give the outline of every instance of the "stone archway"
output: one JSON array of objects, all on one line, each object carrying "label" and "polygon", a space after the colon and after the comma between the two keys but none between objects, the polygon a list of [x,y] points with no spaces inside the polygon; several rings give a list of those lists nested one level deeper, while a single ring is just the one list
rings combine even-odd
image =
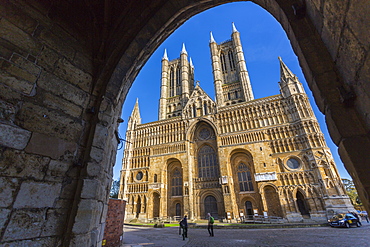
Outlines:
[{"label": "stone archway", "polygon": [[263,189],[265,201],[268,212],[268,216],[274,216],[283,217],[282,212],[279,196],[275,188],[269,185],[268,185],[263,188]]},{"label": "stone archway", "polygon": [[157,193],[153,193],[153,218],[160,217],[160,195]]},{"label": "stone archway", "polygon": [[298,190],[296,194],[296,203],[299,211],[303,217],[310,217],[309,209],[305,198],[303,194]]},{"label": "stone archway", "polygon": [[[11,191],[3,203],[4,233],[0,242],[23,242],[22,229],[30,232],[29,240],[35,239],[51,245],[61,242],[65,247],[75,242],[84,243],[88,246],[100,244],[105,210],[118,139],[116,135],[122,103],[135,77],[144,63],[159,44],[190,17],[209,8],[232,1],[228,0],[206,1],[159,0],[123,1],[95,1],[91,4],[81,0],[71,1],[35,1],[31,3],[22,0],[14,2],[1,3],[0,36],[5,41],[1,44],[1,70],[9,80],[1,80],[1,107],[6,116],[1,119],[2,132],[0,138],[2,162],[7,171],[2,174],[5,191]],[[265,1],[255,0],[254,2],[268,11],[282,24],[298,57],[306,78],[320,109],[325,115],[332,138],[339,147],[340,155],[356,184],[363,203],[369,212],[370,182],[367,177],[370,144],[369,95],[368,81],[370,77],[369,66],[369,3],[350,1],[308,1],[286,0]],[[39,217],[31,217],[30,225],[39,225],[45,237],[40,240],[35,232],[24,228],[21,215],[36,211]],[[51,210],[61,217],[49,217]],[[50,225],[59,227],[49,229]]]}]

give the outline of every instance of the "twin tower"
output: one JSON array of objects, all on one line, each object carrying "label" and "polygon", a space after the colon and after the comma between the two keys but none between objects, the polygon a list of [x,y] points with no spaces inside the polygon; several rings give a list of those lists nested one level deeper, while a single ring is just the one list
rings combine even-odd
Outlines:
[{"label": "twin tower", "polygon": [[[218,44],[214,40],[212,32],[210,38],[210,47],[216,97],[216,106],[220,107],[237,103],[249,101],[254,99],[243,51],[239,34],[233,22],[231,40]],[[161,93],[159,111],[159,120],[167,119],[172,117],[181,116],[182,112],[194,90],[194,68],[191,57],[189,61],[185,45],[183,45],[180,58],[169,61],[166,50],[163,57],[162,62]]]}]

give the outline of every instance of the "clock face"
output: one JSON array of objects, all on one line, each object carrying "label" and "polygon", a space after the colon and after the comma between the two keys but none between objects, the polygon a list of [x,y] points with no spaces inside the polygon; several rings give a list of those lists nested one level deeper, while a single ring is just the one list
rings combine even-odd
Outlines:
[{"label": "clock face", "polygon": [[300,166],[300,164],[298,160],[294,158],[290,158],[287,162],[287,166],[291,169],[298,169]]},{"label": "clock face", "polygon": [[211,134],[211,132],[209,128],[204,128],[200,130],[198,136],[200,140],[206,140],[210,138]]},{"label": "clock face", "polygon": [[143,177],[143,173],[141,171],[137,173],[136,178],[137,180],[141,180]]}]

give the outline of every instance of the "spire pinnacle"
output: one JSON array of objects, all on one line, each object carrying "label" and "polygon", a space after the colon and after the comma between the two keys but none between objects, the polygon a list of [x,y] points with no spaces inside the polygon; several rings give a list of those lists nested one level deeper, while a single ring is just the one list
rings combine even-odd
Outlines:
[{"label": "spire pinnacle", "polygon": [[283,59],[279,56],[278,58],[280,62],[280,77],[288,78],[289,77],[295,77],[295,76],[285,64],[282,60]]},{"label": "spire pinnacle", "polygon": [[164,53],[162,60],[168,60],[167,52],[165,48]]},{"label": "spire pinnacle", "polygon": [[215,40],[213,36],[212,31],[210,33],[210,43],[215,43]]},{"label": "spire pinnacle", "polygon": [[181,54],[187,54],[186,47],[185,49],[185,44],[183,43]]},{"label": "spire pinnacle", "polygon": [[190,65],[193,69],[194,67],[191,57],[190,58]]},{"label": "spire pinnacle", "polygon": [[232,22],[232,32],[235,33],[233,32],[238,32],[238,31],[235,26],[234,22]]}]

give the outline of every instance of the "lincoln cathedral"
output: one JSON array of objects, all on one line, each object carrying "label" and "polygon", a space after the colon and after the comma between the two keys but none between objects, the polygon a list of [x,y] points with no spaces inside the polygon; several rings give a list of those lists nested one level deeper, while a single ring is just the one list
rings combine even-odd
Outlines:
[{"label": "lincoln cathedral", "polygon": [[290,222],[299,222],[305,220],[322,221],[332,214],[353,209],[345,191],[329,148],[327,146],[302,84],[280,58],[280,94],[258,99],[254,97],[239,34],[233,23],[231,39],[218,44],[211,33],[209,43],[214,82],[215,100],[210,98],[194,79],[194,66],[184,46],[178,59],[170,60],[165,50],[162,61],[161,82],[161,92],[159,102],[158,121],[142,124],[137,101],[128,122],[125,148],[121,174],[120,198],[127,199],[126,220],[161,218],[188,215],[190,220],[204,219],[209,212],[217,219],[230,218],[236,221],[240,216],[251,217],[255,215],[274,216],[281,217]]}]

